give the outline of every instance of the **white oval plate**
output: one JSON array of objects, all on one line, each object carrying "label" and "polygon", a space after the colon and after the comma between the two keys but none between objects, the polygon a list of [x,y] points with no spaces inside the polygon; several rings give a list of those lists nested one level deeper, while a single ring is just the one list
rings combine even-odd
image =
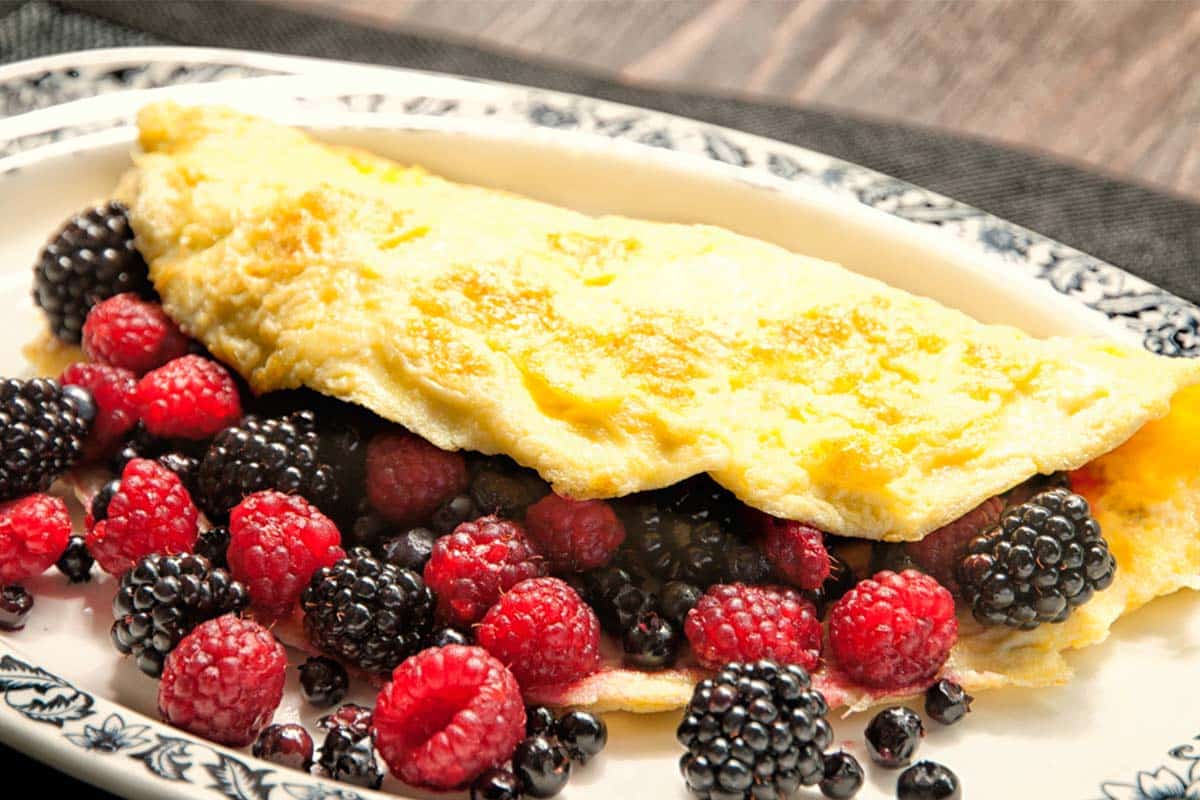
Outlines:
[{"label": "white oval plate", "polygon": [[[1015,324],[1040,335],[1072,332],[1112,336],[1168,355],[1200,356],[1200,309],[1105,263],[969,207],[886,176],[814,152],[690,120],[581,97],[442,75],[234,51],[138,48],[58,56],[0,68],[0,240],[0,290],[9,312],[0,323],[0,374],[26,372],[19,350],[38,324],[29,296],[30,266],[44,240],[69,213],[107,193],[128,161],[131,114],[149,99],[167,94],[182,101],[227,103],[309,127],[330,140],[357,144],[458,179],[497,186],[588,211],[717,224],[828,259],[962,309],[983,320]],[[1200,731],[1200,601],[1187,592],[1163,599],[1117,623],[1110,641],[1073,657],[1078,678],[1065,688],[988,692],[965,722],[949,730],[932,723],[919,755],[950,765],[959,775],[969,798],[1200,798],[1200,749],[1187,743]],[[225,797],[253,800],[350,800],[384,795],[329,783],[198,740],[155,721],[155,683],[119,658],[108,642],[112,583],[103,579],[79,590],[53,572],[33,582],[37,604],[25,631],[0,636],[0,740],[122,795],[152,798]],[[564,798],[684,797],[671,716],[610,715],[610,747],[604,756],[574,775]],[[293,670],[277,720],[313,723],[317,715],[300,701]],[[837,720],[838,741],[868,764],[861,737],[867,714]],[[896,772],[868,766],[867,800],[894,796]],[[384,789],[409,797],[426,796],[389,781]]]}]

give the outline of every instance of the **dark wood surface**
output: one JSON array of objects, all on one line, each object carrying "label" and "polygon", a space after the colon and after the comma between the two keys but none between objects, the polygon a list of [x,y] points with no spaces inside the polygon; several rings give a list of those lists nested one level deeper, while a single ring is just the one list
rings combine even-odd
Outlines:
[{"label": "dark wood surface", "polygon": [[559,0],[269,0],[279,4],[390,27],[450,37],[615,74],[634,82],[680,84],[709,91],[757,95],[935,126],[1027,148],[1039,149],[1144,183],[1200,199],[1200,1],[1132,0],[1037,2],[1033,0],[934,1],[930,0]]}]

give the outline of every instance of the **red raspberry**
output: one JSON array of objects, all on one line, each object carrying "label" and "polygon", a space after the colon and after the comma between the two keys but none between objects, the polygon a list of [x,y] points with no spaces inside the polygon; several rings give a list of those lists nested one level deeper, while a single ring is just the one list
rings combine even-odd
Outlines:
[{"label": "red raspberry", "polygon": [[339,532],[334,523],[302,497],[269,490],[248,495],[230,512],[230,537],[227,556],[230,571],[234,578],[247,585],[253,608],[273,615],[283,615],[293,608],[314,572],[345,557]]},{"label": "red raspberry", "polygon": [[189,346],[189,340],[166,314],[160,305],[140,299],[136,294],[126,293],[109,298],[94,306],[88,314],[82,330],[82,345],[85,352],[91,359],[100,363],[128,369],[140,375],[186,354]]},{"label": "red raspberry", "polygon": [[486,770],[507,761],[525,733],[525,711],[517,680],[503,664],[479,647],[452,645],[427,649],[405,660],[393,671],[392,680],[378,693],[373,724],[377,748],[392,772],[404,782],[417,787],[444,790],[463,786]]},{"label": "red raspberry", "polygon": [[452,625],[467,626],[476,623],[499,598],[501,594],[525,579],[544,576],[547,572],[545,562],[533,549],[521,525],[513,521],[487,516],[474,521],[462,523],[449,535],[436,539],[431,557],[424,569],[424,580],[437,597],[439,617]]},{"label": "red raspberry", "polygon": [[366,456],[367,492],[371,505],[382,515],[395,523],[414,524],[427,520],[444,501],[467,490],[468,476],[464,458],[460,453],[445,451],[407,431],[380,433],[369,442]]},{"label": "red raspberry", "polygon": [[625,538],[625,529],[609,504],[601,500],[576,501],[550,493],[527,509],[525,523],[529,536],[541,554],[545,556],[552,570],[567,572],[579,572],[603,566],[610,560]]},{"label": "red raspberry", "polygon": [[701,666],[714,669],[730,661],[747,662],[766,658],[788,664],[797,664],[809,670],[815,669],[820,658],[822,639],[822,627],[813,604],[793,590],[782,587],[762,586],[735,583],[712,586],[688,613],[684,627],[687,638]]},{"label": "red raspberry", "polygon": [[220,744],[238,747],[249,745],[270,721],[282,698],[287,662],[285,650],[269,631],[257,622],[232,615],[226,615],[202,623],[185,636],[165,660],[158,696],[158,709],[163,718],[173,725]]},{"label": "red raspberry", "polygon": [[767,558],[782,578],[792,585],[802,589],[811,590],[818,589],[830,575],[831,561],[824,542],[824,535],[820,530],[800,522],[782,519],[760,514],[761,529],[764,535],[762,546]]},{"label": "red raspberry", "polygon": [[863,580],[832,606],[829,615],[830,648],[839,666],[855,681],[874,688],[893,689],[905,688],[931,679],[945,662],[957,638],[957,623],[953,598],[948,590],[931,577],[913,569],[898,574],[890,571],[879,572],[871,579]]},{"label": "red raspberry", "polygon": [[84,457],[88,460],[101,459],[109,455],[137,422],[138,414],[134,399],[138,376],[128,369],[100,364],[78,362],[68,366],[59,379],[61,385],[76,385],[87,389],[92,394],[97,411],[84,448]]},{"label": "red raspberry", "polygon": [[155,461],[144,459],[133,459],[124,466],[119,489],[109,501],[106,518],[96,523],[87,534],[87,549],[105,571],[116,576],[122,575],[139,559],[152,553],[171,554],[191,552],[198,534],[198,512],[178,475]]},{"label": "red raspberry", "polygon": [[514,586],[485,615],[476,630],[477,643],[510,667],[521,686],[527,688],[573,682],[594,673],[600,666],[600,627],[596,614],[567,583],[557,578],[547,577],[526,580]]},{"label": "red raspberry", "polygon": [[33,494],[28,496],[0,504],[0,586],[21,582],[28,578],[39,575],[55,563],[65,550],[72,528],[71,519],[65,503],[61,498],[43,494]]},{"label": "red raspberry", "polygon": [[957,571],[958,565],[963,559],[970,541],[997,523],[1006,503],[999,497],[992,497],[960,518],[930,533],[922,541],[906,543],[905,551],[923,569],[954,594],[958,593]]},{"label": "red raspberry", "polygon": [[188,355],[176,359],[142,377],[137,386],[135,398],[141,420],[152,435],[168,438],[204,439],[239,421],[242,412],[237,386],[229,373],[219,363],[194,355]]}]

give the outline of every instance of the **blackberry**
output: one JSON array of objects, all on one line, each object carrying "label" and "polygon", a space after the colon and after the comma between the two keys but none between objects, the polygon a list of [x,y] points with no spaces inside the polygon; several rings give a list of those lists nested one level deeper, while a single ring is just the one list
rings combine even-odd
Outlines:
[{"label": "blackberry", "polygon": [[622,637],[625,663],[638,668],[647,669],[660,669],[670,666],[675,662],[680,645],[680,629],[655,612],[644,612],[637,616]]},{"label": "blackberry", "polygon": [[925,697],[925,709],[928,716],[941,723],[947,725],[958,723],[970,710],[970,705],[974,698],[963,690],[962,686],[947,679],[941,679],[927,689]]},{"label": "blackberry", "polygon": [[383,779],[383,774],[377,763],[372,741],[369,736],[358,738],[341,728],[333,728],[326,736],[321,748],[318,763],[322,771],[332,779],[371,789],[379,788]]},{"label": "blackberry", "polygon": [[0,631],[18,631],[24,628],[26,620],[34,604],[34,598],[26,589],[19,585],[14,584],[0,588]]},{"label": "blackberry", "polygon": [[718,484],[706,474],[694,476],[658,492],[660,505],[663,509],[688,518],[695,523],[714,521],[721,527],[727,530],[735,530],[739,525],[742,505],[731,492]]},{"label": "blackberry", "polygon": [[537,798],[550,798],[561,792],[569,780],[571,769],[571,761],[565,749],[551,738],[544,736],[533,736],[522,741],[518,744],[512,756],[513,770],[525,794]]},{"label": "blackberry", "polygon": [[252,415],[245,417],[239,425],[225,429],[214,438],[200,464],[198,478],[199,500],[211,519],[225,521],[230,510],[248,494],[268,489],[301,495],[329,515],[336,510],[338,491],[332,466],[318,460],[319,439],[316,428],[316,415],[310,411],[300,411],[281,418],[264,418]]},{"label": "blackberry", "polygon": [[939,764],[928,761],[922,761],[913,765],[900,774],[897,781],[896,796],[898,800],[958,800],[961,796],[960,784],[954,772]]},{"label": "blackberry", "polygon": [[[723,527],[724,514],[712,514],[702,510],[693,510],[687,515],[645,502],[636,502],[631,506],[622,503],[621,514],[628,536],[618,556],[621,566],[663,581],[681,580],[704,588],[722,582],[762,583],[770,574],[770,564],[760,550],[731,533],[731,528]],[[689,500],[688,508],[697,501]]]},{"label": "blackberry", "polygon": [[153,554],[140,559],[122,578],[112,605],[115,621],[111,629],[112,640],[119,651],[136,657],[139,670],[153,677],[160,677],[165,657],[189,631],[202,622],[230,613],[240,612],[248,606],[249,595],[245,586],[231,577],[225,569],[213,568],[206,558],[192,554],[166,556]]},{"label": "blackberry", "polygon": [[65,393],[56,381],[39,378],[27,380],[9,378],[0,380],[0,442],[4,443],[0,457],[0,502],[47,490],[53,481],[79,461],[90,426],[73,398]]},{"label": "blackberry", "polygon": [[1063,623],[1074,609],[1088,602],[1096,592],[1110,587],[1117,566],[1084,497],[1059,488],[1038,493],[1026,502],[1005,509],[998,524],[969,543],[967,553],[957,568],[963,599],[969,604],[976,619],[983,625],[1006,625],[1028,631],[1044,623]]},{"label": "blackberry", "polygon": [[425,647],[433,627],[434,596],[418,574],[374,558],[366,549],[356,548],[345,558],[316,572],[300,598],[306,629],[313,643],[320,649],[368,672],[386,674],[407,657]]},{"label": "blackberry", "polygon": [[227,557],[228,548],[230,543],[230,530],[224,526],[217,526],[201,532],[198,536],[192,552],[208,559],[212,567],[228,568]]},{"label": "blackberry", "polygon": [[583,576],[584,590],[582,595],[596,613],[604,630],[615,636],[622,637],[639,615],[658,610],[658,597],[641,587],[628,571],[612,566],[605,566],[587,573]]},{"label": "blackberry", "polygon": [[87,210],[70,219],[44,249],[34,267],[34,301],[46,314],[52,331],[57,338],[72,344],[80,344],[83,324],[90,309],[100,301],[121,293],[133,292],[147,298],[156,296],[149,280],[147,265],[135,246],[125,206],[114,201]]},{"label": "blackberry", "polygon": [[823,776],[819,784],[820,791],[824,796],[837,800],[845,800],[857,794],[864,782],[864,774],[861,765],[854,756],[844,751],[839,751],[825,755],[824,759]]},{"label": "blackberry", "polygon": [[554,733],[558,741],[573,761],[584,764],[603,750],[607,743],[608,737],[607,726],[603,720],[591,713],[576,710],[568,712],[558,719],[554,728]]},{"label": "blackberry", "polygon": [[868,725],[865,732],[866,745],[872,760],[884,767],[893,768],[908,764],[916,751],[925,733],[920,717],[912,709],[897,706],[887,708],[879,712]]},{"label": "blackberry", "polygon": [[302,725],[293,724],[272,724],[262,730],[253,745],[252,754],[256,757],[284,766],[307,772],[313,763],[314,744],[310,735]]},{"label": "blackberry", "polygon": [[299,668],[302,697],[311,705],[319,707],[327,707],[335,705],[344,698],[349,688],[349,677],[345,669],[336,661],[327,657],[321,656],[308,658]]},{"label": "blackberry", "polygon": [[[179,474],[190,494],[195,495],[196,476],[198,472],[198,463],[208,445],[208,440],[191,440],[162,438],[148,432],[142,423],[138,422],[128,434],[118,449],[110,459],[109,466],[113,472],[119,475],[130,460],[137,458],[157,460],[169,469]],[[191,464],[192,460],[196,461],[197,465]]]},{"label": "blackberry", "polygon": [[768,660],[751,663],[728,663],[713,677],[697,684],[676,738],[688,751],[681,760],[681,769],[691,792],[701,798],[743,798],[757,800],[790,797],[800,785],[816,785],[824,776],[823,752],[833,740],[833,731],[826,717],[828,706],[821,693],[813,688],[807,671],[796,665],[782,666]]},{"label": "blackberry", "polygon": [[91,569],[95,561],[87,549],[85,537],[78,535],[72,535],[68,541],[67,547],[56,563],[56,568],[66,576],[71,584],[87,582],[91,580]]}]

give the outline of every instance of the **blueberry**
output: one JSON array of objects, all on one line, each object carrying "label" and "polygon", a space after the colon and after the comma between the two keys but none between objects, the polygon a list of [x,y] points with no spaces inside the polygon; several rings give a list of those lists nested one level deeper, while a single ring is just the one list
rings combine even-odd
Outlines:
[{"label": "blueberry", "polygon": [[648,669],[661,669],[674,663],[680,643],[680,638],[676,629],[672,624],[658,614],[651,611],[639,613],[623,636],[624,661],[632,666]]},{"label": "blueberry", "polygon": [[556,720],[554,713],[548,708],[544,706],[526,706],[526,736],[544,736],[553,737]]},{"label": "blueberry", "polygon": [[119,491],[120,485],[120,480],[112,480],[104,485],[94,496],[90,508],[91,515],[94,523],[106,519],[109,504],[115,494]]},{"label": "blueberry", "polygon": [[943,724],[949,725],[960,721],[970,710],[970,705],[974,698],[965,692],[959,684],[946,679],[941,679],[927,689],[925,699],[925,710],[931,718]]},{"label": "blueberry", "polygon": [[870,722],[865,733],[867,747],[872,759],[880,765],[891,768],[903,766],[910,762],[924,734],[923,726],[919,716],[911,709],[897,706],[885,709],[877,714]]},{"label": "blueberry", "polygon": [[299,770],[307,771],[313,763],[314,745],[311,735],[299,724],[274,724],[263,729],[254,743],[252,750],[254,756],[278,764]]},{"label": "blueberry", "polygon": [[929,761],[921,761],[904,770],[898,777],[897,786],[897,800],[959,800],[961,793],[958,777],[949,769],[939,764]]},{"label": "blueberry", "polygon": [[0,630],[19,631],[24,627],[27,617],[33,606],[34,597],[19,585],[9,585],[0,589]]},{"label": "blueberry", "polygon": [[219,526],[204,531],[199,534],[194,547],[194,552],[208,559],[213,567],[227,568],[227,552],[230,541],[230,533],[227,527]]},{"label": "blueberry", "polygon": [[397,566],[420,572],[431,557],[436,535],[432,530],[422,527],[408,529],[397,537],[386,540],[383,545],[382,550],[384,560]]},{"label": "blueberry", "polygon": [[660,607],[667,620],[681,627],[688,613],[695,605],[703,593],[698,586],[681,581],[670,581],[663,585],[660,595]]},{"label": "blueberry", "polygon": [[472,644],[471,636],[455,628],[447,627],[435,631],[431,638],[431,646],[438,647],[442,647],[450,645],[468,645]]},{"label": "blueberry", "polygon": [[823,775],[819,787],[822,794],[835,800],[844,800],[853,796],[860,790],[864,781],[864,773],[860,764],[854,756],[843,751],[839,751],[824,755],[823,766]]},{"label": "blueberry", "polygon": [[470,795],[471,800],[518,800],[522,796],[518,779],[510,770],[494,768],[486,771],[477,778],[471,786]]},{"label": "blueberry", "polygon": [[513,755],[513,768],[525,793],[535,798],[548,798],[557,795],[566,785],[570,776],[571,762],[566,751],[544,736],[536,736],[525,739],[517,745]]},{"label": "blueberry", "polygon": [[299,668],[302,695],[309,704],[319,707],[328,707],[339,703],[345,696],[349,687],[349,678],[344,666],[329,657],[320,656],[307,659]]},{"label": "blueberry", "polygon": [[94,561],[87,548],[85,538],[78,535],[72,535],[68,541],[67,547],[56,563],[56,567],[68,578],[70,583],[81,583],[91,581],[91,571]]},{"label": "blueberry", "polygon": [[581,711],[571,711],[561,717],[557,722],[554,729],[558,740],[571,759],[581,764],[585,763],[603,750],[607,742],[607,727],[604,721],[593,714]]}]

